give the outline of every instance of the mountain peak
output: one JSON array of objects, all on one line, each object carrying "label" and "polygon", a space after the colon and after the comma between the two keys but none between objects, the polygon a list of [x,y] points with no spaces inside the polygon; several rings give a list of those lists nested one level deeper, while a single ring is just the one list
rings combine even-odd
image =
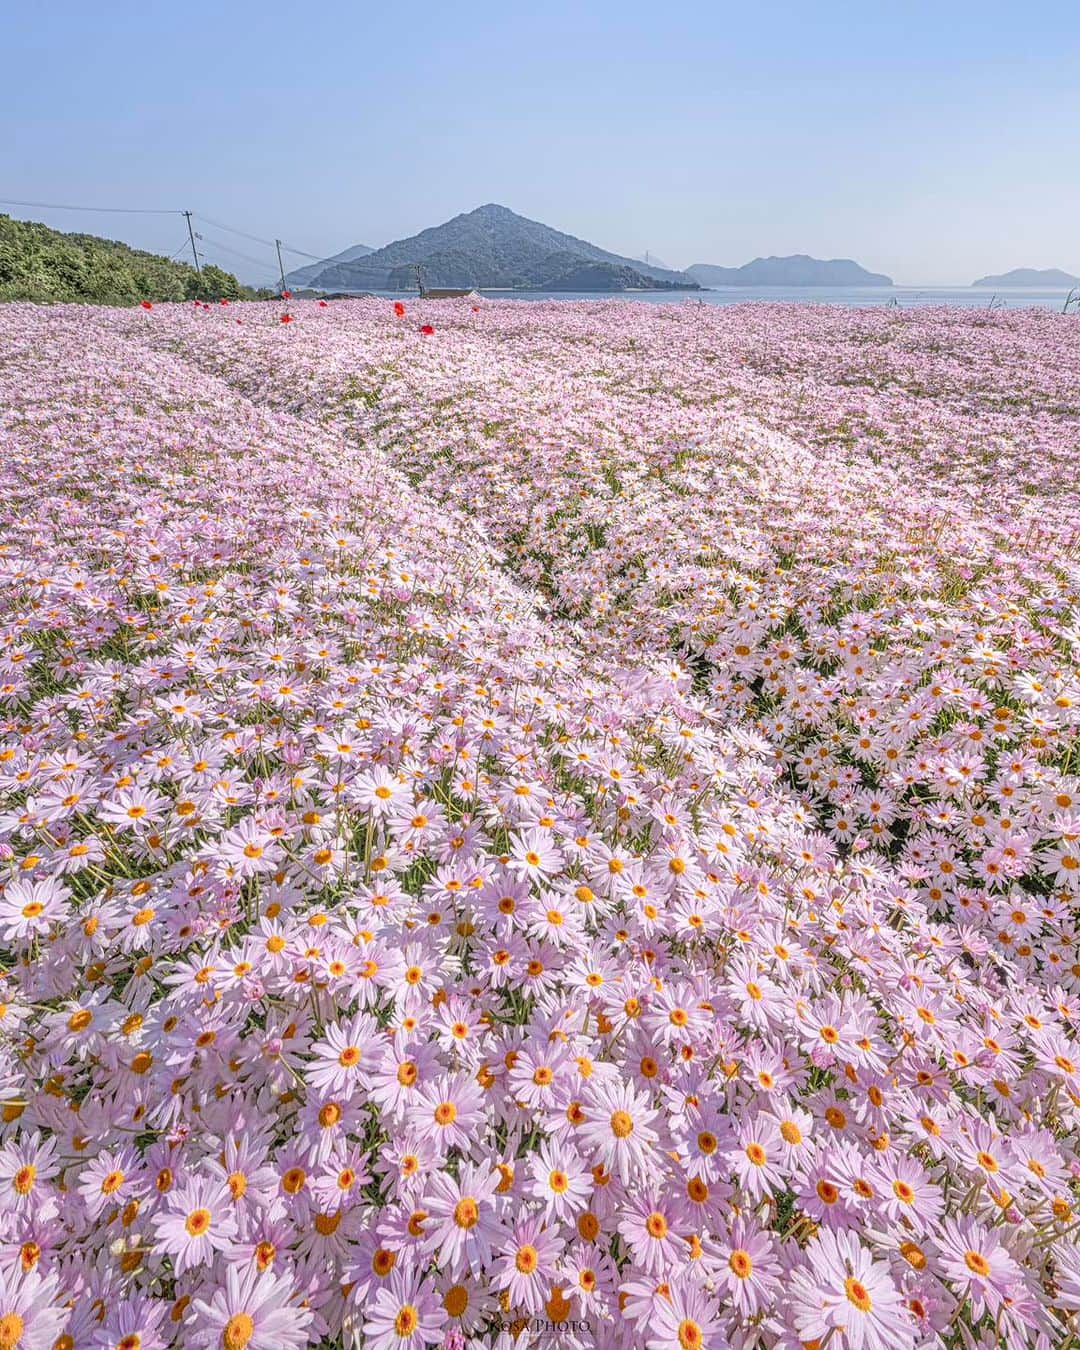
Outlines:
[{"label": "mountain peak", "polygon": [[328,261],[313,283],[318,288],[334,290],[367,290],[406,289],[415,285],[417,267],[422,268],[422,280],[427,286],[472,288],[618,290],[633,289],[698,289],[698,282],[684,274],[621,256],[522,216],[500,204],[489,202],[411,237],[394,242],[365,257],[347,261]]}]

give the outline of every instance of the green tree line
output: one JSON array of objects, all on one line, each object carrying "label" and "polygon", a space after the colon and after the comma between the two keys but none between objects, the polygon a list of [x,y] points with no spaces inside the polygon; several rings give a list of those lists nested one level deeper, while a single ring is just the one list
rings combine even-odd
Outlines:
[{"label": "green tree line", "polygon": [[242,285],[235,276],[213,265],[203,266],[200,277],[193,266],[92,235],[61,233],[39,223],[19,221],[0,213],[0,301],[83,302],[110,305],[133,305],[147,299],[151,302],[256,298],[269,294]]}]

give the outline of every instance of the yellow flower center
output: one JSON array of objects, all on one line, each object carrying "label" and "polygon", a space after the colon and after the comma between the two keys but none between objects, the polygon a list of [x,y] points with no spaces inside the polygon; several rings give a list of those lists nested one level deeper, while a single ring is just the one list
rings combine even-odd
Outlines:
[{"label": "yellow flower center", "polygon": [[849,1302],[861,1312],[868,1312],[872,1307],[872,1301],[866,1287],[859,1281],[849,1276],[845,1281],[845,1291]]},{"label": "yellow flower center", "polygon": [[246,1312],[240,1312],[231,1316],[226,1324],[222,1334],[222,1343],[224,1350],[245,1350],[254,1334],[254,1323],[252,1317]]},{"label": "yellow flower center", "polygon": [[753,1269],[753,1262],[748,1252],[743,1249],[737,1249],[731,1252],[728,1263],[731,1270],[739,1279],[748,1279]]},{"label": "yellow flower center", "polygon": [[911,1241],[906,1241],[900,1244],[900,1253],[909,1264],[916,1270],[923,1270],[927,1263],[926,1255],[918,1245]]},{"label": "yellow flower center", "polygon": [[464,1197],[456,1203],[453,1213],[454,1222],[458,1226],[467,1230],[475,1226],[479,1219],[479,1211],[477,1203],[473,1197]]},{"label": "yellow flower center", "polygon": [[412,1304],[406,1304],[400,1308],[395,1318],[394,1325],[395,1333],[401,1338],[410,1337],[415,1331],[419,1323],[419,1318],[417,1310]]},{"label": "yellow flower center", "polygon": [[528,1275],[533,1273],[538,1267],[538,1254],[536,1248],[530,1244],[525,1244],[518,1249],[515,1258],[515,1266],[520,1273]]},{"label": "yellow flower center", "polygon": [[618,1110],[610,1116],[610,1127],[615,1137],[619,1139],[625,1139],[633,1132],[634,1124],[632,1117],[626,1111]]},{"label": "yellow flower center", "polygon": [[453,1318],[461,1318],[469,1306],[469,1294],[465,1286],[458,1284],[450,1287],[444,1296],[443,1301],[444,1310]]}]

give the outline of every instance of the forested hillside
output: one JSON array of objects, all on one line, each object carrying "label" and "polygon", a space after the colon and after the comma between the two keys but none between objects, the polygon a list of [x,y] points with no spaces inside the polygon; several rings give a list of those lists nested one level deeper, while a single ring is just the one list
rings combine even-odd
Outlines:
[{"label": "forested hillside", "polygon": [[254,298],[257,293],[242,285],[235,276],[215,266],[203,266],[201,276],[193,266],[92,235],[63,233],[36,222],[23,222],[0,213],[0,301],[25,300],[37,302],[88,302],[111,305],[130,305],[143,301],[180,301],[189,299]]}]

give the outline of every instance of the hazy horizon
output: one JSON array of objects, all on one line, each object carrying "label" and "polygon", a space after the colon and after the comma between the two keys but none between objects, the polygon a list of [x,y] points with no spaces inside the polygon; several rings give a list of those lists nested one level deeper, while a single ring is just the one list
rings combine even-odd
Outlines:
[{"label": "hazy horizon", "polygon": [[[1018,267],[1059,268],[1080,275],[1080,184],[1070,166],[1080,131],[1080,18],[1065,4],[1024,11],[1001,5],[915,3],[885,14],[833,3],[812,10],[773,3],[748,16],[693,3],[657,11],[637,3],[552,4],[539,13],[508,13],[494,3],[416,7],[407,28],[393,12],[366,13],[335,1],[318,11],[282,3],[214,5],[198,0],[182,10],[110,2],[87,9],[64,0],[44,13],[8,17],[9,72],[0,102],[13,133],[0,150],[0,196],[34,201],[195,211],[323,258],[359,242],[378,247],[491,201],[624,255],[655,253],[675,268],[703,262],[736,267],[761,254],[847,257],[904,285],[949,286]],[[85,213],[0,205],[0,211],[183,256],[187,228],[180,217]],[[203,224],[203,254],[247,280],[271,280],[277,271],[271,248]]]}]

